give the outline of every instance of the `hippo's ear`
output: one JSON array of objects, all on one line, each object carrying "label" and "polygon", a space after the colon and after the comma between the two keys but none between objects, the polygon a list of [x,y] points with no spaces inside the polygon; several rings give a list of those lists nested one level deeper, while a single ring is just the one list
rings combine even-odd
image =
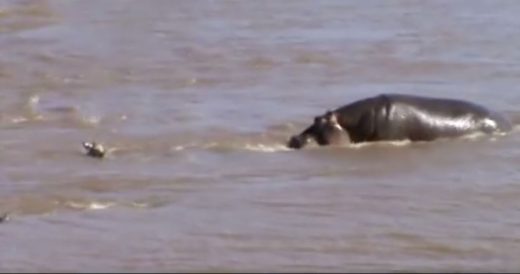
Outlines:
[{"label": "hippo's ear", "polygon": [[314,124],[317,125],[321,125],[325,123],[326,121],[326,119],[322,116],[316,116],[314,119]]},{"label": "hippo's ear", "polygon": [[328,110],[324,116],[326,121],[329,122],[334,119],[334,115],[335,116],[333,112],[330,110]]},{"label": "hippo's ear", "polygon": [[328,123],[336,123],[337,121],[336,114],[330,110],[328,110],[326,114],[325,112],[325,119],[327,122]]}]

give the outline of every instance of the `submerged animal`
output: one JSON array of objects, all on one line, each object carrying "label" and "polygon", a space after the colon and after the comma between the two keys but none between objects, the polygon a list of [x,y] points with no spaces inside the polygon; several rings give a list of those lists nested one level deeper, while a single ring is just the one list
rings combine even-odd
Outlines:
[{"label": "submerged animal", "polygon": [[86,150],[86,155],[96,158],[101,158],[105,157],[106,152],[105,149],[102,145],[95,142],[83,142],[83,146]]}]

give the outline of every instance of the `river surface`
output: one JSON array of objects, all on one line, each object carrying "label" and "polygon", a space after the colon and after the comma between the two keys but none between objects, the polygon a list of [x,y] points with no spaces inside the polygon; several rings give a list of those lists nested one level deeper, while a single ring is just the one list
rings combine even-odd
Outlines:
[{"label": "river surface", "polygon": [[[372,272],[417,271],[440,272],[520,271],[520,129],[504,136],[466,138],[425,143],[394,143],[287,150],[284,145],[287,139],[307,126],[316,115],[361,98],[387,92],[464,99],[507,113],[520,112],[520,1],[416,1],[270,0],[254,1],[168,0],[0,1],[0,213],[10,213],[10,220],[0,224],[0,272],[91,272],[112,271],[135,272]],[[100,142],[111,150],[105,160],[86,157],[80,143],[93,140]]]}]

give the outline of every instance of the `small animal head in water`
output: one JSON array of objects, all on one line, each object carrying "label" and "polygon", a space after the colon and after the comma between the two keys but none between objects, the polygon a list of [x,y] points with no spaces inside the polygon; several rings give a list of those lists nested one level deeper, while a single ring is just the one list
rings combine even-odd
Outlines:
[{"label": "small animal head in water", "polygon": [[102,145],[95,142],[83,142],[83,146],[86,150],[86,154],[89,156],[97,158],[102,158],[105,156],[106,152],[103,146]]},{"label": "small animal head in water", "polygon": [[319,145],[323,146],[332,144],[339,143],[341,139],[346,135],[346,133],[338,122],[337,117],[335,113],[331,111],[327,111],[324,115],[315,117],[313,124],[298,135],[293,136],[289,141],[287,145],[289,148],[298,149],[302,148],[306,145],[311,141],[315,141]]}]

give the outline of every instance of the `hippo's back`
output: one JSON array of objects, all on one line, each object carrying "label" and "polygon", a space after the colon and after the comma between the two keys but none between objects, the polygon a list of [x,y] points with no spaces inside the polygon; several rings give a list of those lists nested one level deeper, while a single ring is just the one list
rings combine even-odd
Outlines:
[{"label": "hippo's back", "polygon": [[501,114],[490,110],[480,105],[462,100],[424,97],[396,94],[379,95],[386,103],[385,120],[380,125],[380,139],[409,139],[413,141],[426,140],[424,141],[445,137],[456,137],[477,132],[491,133],[511,130],[511,124],[509,120]]}]

